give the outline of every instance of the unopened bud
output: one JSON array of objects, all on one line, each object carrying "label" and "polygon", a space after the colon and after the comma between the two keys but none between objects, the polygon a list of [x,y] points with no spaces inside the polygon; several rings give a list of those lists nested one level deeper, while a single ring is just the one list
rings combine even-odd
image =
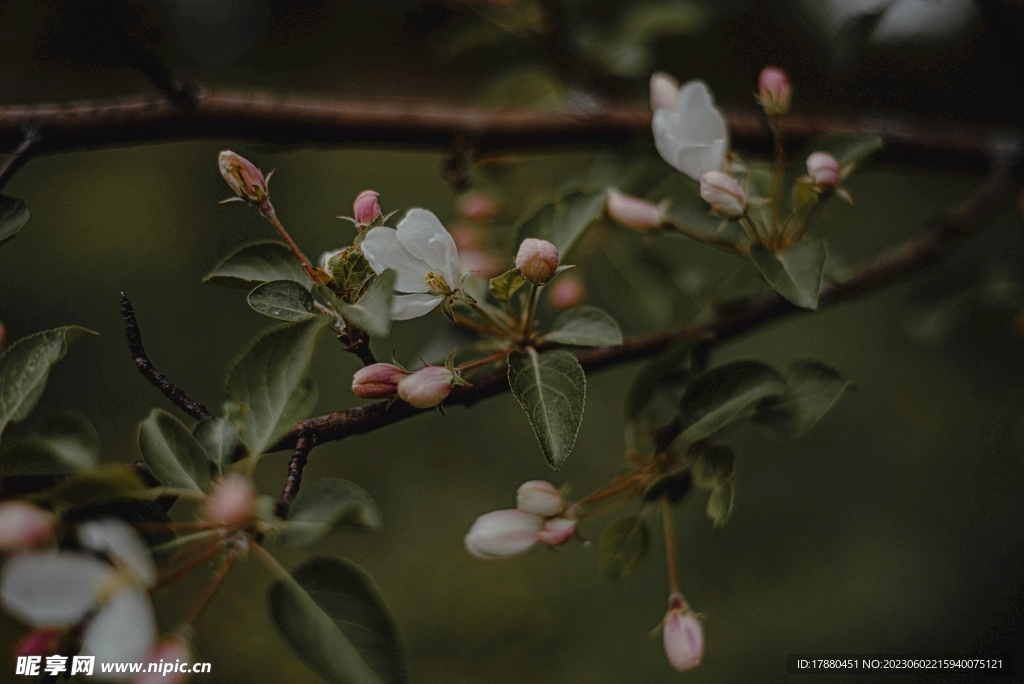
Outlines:
[{"label": "unopened bud", "polygon": [[465,218],[477,221],[486,222],[493,220],[500,214],[501,207],[498,201],[492,195],[482,192],[470,192],[461,196],[457,203],[457,210]]},{"label": "unopened bud", "polygon": [[372,190],[365,190],[358,195],[353,204],[353,215],[356,225],[363,227],[371,225],[374,221],[382,212],[378,202],[379,193]]},{"label": "unopened bud", "polygon": [[399,382],[409,374],[402,369],[392,364],[384,363],[375,363],[358,370],[353,376],[352,389],[357,396],[368,399],[376,399],[394,396],[397,392]]},{"label": "unopened bud", "polygon": [[831,155],[827,153],[818,151],[809,155],[806,161],[808,173],[811,179],[819,188],[826,189],[834,188],[839,184],[840,178],[840,166],[838,161]]},{"label": "unopened bud", "polygon": [[662,213],[660,208],[650,201],[623,193],[621,193],[614,189],[609,189],[607,193],[607,212],[610,217],[625,228],[639,232],[648,232],[658,229],[662,223]]},{"label": "unopened bud", "polygon": [[30,632],[15,645],[13,652],[14,657],[48,656],[59,654],[62,650],[61,643],[67,632],[67,628],[39,628]]},{"label": "unopened bud", "polygon": [[190,659],[190,650],[188,644],[180,637],[174,637],[158,642],[147,656],[146,662],[140,675],[134,679],[132,684],[181,684],[188,679],[188,671],[182,671],[182,665],[189,663]]},{"label": "unopened bud", "polygon": [[496,559],[505,558],[519,554],[531,548],[537,541],[538,534],[544,526],[544,518],[516,509],[506,509],[488,513],[477,518],[464,539],[465,547],[471,555],[484,559]]},{"label": "unopened bud", "polygon": [[670,598],[670,607],[663,622],[663,643],[667,658],[674,669],[681,672],[691,670],[698,666],[703,655],[704,639],[702,626],[694,613],[687,607],[680,594],[673,594]]},{"label": "unopened bud", "polygon": [[575,273],[570,272],[562,275],[548,289],[548,299],[553,308],[560,311],[574,306],[580,303],[585,295],[585,289],[581,280]]},{"label": "unopened bud", "polygon": [[537,535],[538,541],[553,547],[558,546],[567,542],[574,536],[576,528],[576,520],[562,517],[555,517],[546,521],[543,528]]},{"label": "unopened bud", "polygon": [[231,151],[225,150],[219,154],[219,166],[222,176],[237,196],[253,205],[261,205],[269,200],[269,192],[267,182],[259,168],[246,159]]},{"label": "unopened bud", "polygon": [[451,370],[443,366],[429,366],[404,377],[398,384],[398,394],[401,399],[415,407],[421,409],[433,407],[443,401],[450,393],[455,378]]},{"label": "unopened bud", "polygon": [[710,205],[713,212],[723,218],[734,219],[741,217],[746,212],[746,195],[734,178],[724,173],[716,171],[709,171],[700,178],[700,196]]},{"label": "unopened bud", "polygon": [[550,242],[533,238],[527,238],[521,244],[515,259],[515,265],[526,280],[536,285],[542,285],[548,282],[555,273],[558,267],[559,254],[556,247]]},{"label": "unopened bud", "polygon": [[761,71],[758,81],[760,103],[766,114],[773,116],[781,115],[787,113],[790,105],[791,87],[787,76],[781,69],[774,67],[766,67]]},{"label": "unopened bud", "polygon": [[224,527],[239,527],[250,521],[255,515],[256,492],[251,482],[246,478],[237,474],[230,474],[215,483],[206,499],[205,510],[205,518],[216,525]]},{"label": "unopened bud", "polygon": [[557,515],[565,509],[566,503],[556,487],[549,482],[536,480],[523,483],[517,490],[517,508],[522,511],[545,517],[549,517]]},{"label": "unopened bud", "polygon": [[680,89],[680,84],[678,80],[664,72],[657,72],[651,75],[650,84],[650,100],[651,110],[667,109],[673,111],[677,111]]},{"label": "unopened bud", "polygon": [[56,520],[53,514],[34,505],[20,501],[14,500],[0,503],[0,552],[20,551],[39,547],[48,543],[53,536]]}]

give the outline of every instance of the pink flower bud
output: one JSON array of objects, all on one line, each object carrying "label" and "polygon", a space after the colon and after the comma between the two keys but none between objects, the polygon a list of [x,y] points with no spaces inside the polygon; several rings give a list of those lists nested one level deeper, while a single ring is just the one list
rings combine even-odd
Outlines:
[{"label": "pink flower bud", "polygon": [[56,522],[54,515],[34,505],[15,500],[0,503],[0,551],[6,552],[28,550],[46,545],[52,538]]},{"label": "pink flower bud", "polygon": [[809,155],[806,161],[809,176],[818,187],[823,189],[836,187],[839,183],[840,179],[840,166],[837,160],[831,155],[827,153],[818,151]]},{"label": "pink flower bud", "polygon": [[378,202],[379,193],[372,190],[365,190],[358,195],[353,204],[353,215],[357,226],[369,226],[382,212]]},{"label": "pink flower bud", "polygon": [[224,527],[241,527],[252,519],[255,514],[256,492],[251,482],[246,478],[237,474],[229,474],[214,484],[205,502],[205,518],[216,525]]},{"label": "pink flower bud", "polygon": [[551,517],[559,514],[565,509],[566,503],[555,486],[548,482],[536,480],[523,483],[517,490],[517,508],[522,511],[545,517]]},{"label": "pink flower bud", "polygon": [[450,394],[454,378],[453,372],[443,366],[428,366],[401,379],[398,384],[398,394],[400,398],[415,407],[422,409],[432,407],[440,403]]},{"label": "pink flower bud", "polygon": [[458,212],[467,219],[484,222],[490,221],[496,218],[500,213],[501,208],[499,203],[492,195],[482,192],[470,192],[461,196],[457,203]]},{"label": "pink flower bud", "polygon": [[484,559],[497,559],[510,557],[526,551],[537,542],[538,534],[544,525],[544,519],[540,516],[532,514],[516,509],[506,509],[488,513],[478,517],[464,539],[465,547],[471,555]]},{"label": "pink flower bud", "polygon": [[790,105],[791,87],[787,76],[781,69],[774,67],[766,67],[761,71],[758,81],[760,102],[765,112],[770,116],[775,116],[787,113]]},{"label": "pink flower bud", "polygon": [[386,363],[375,363],[360,369],[354,374],[352,382],[352,390],[359,398],[374,399],[394,396],[397,392],[399,382],[409,374],[402,369],[394,365]]},{"label": "pink flower bud", "polygon": [[562,517],[556,517],[546,521],[543,528],[537,535],[538,541],[553,547],[558,546],[567,542],[574,536],[576,528],[576,520]]},{"label": "pink flower bud", "polygon": [[624,227],[639,232],[648,232],[658,229],[662,223],[661,211],[658,206],[647,200],[619,192],[614,189],[609,189],[607,195],[607,212],[610,217]]},{"label": "pink flower bud", "polygon": [[219,166],[222,176],[237,196],[254,205],[261,205],[267,202],[269,198],[268,186],[263,174],[253,163],[233,152],[224,149],[219,156]]},{"label": "pink flower bud", "polygon": [[724,173],[716,171],[709,171],[700,178],[700,196],[710,205],[713,212],[723,218],[734,219],[741,217],[746,211],[746,195],[734,178]]},{"label": "pink flower bud", "polygon": [[688,608],[680,595],[676,593],[670,597],[670,607],[663,622],[663,643],[667,658],[674,669],[680,672],[695,669],[701,661],[704,645],[703,629],[695,614]]},{"label": "pink flower bud", "polygon": [[[180,637],[173,637],[157,643],[147,656],[146,663],[142,669],[142,673],[133,680],[133,684],[181,684],[187,680],[189,674],[181,670],[183,665],[190,665],[190,650],[188,644]],[[153,672],[148,672],[150,662],[157,666]]]},{"label": "pink flower bud", "polygon": [[551,286],[548,290],[548,298],[552,307],[560,311],[576,305],[582,301],[585,295],[585,290],[582,281],[574,272],[562,274]]},{"label": "pink flower bud", "polygon": [[536,285],[542,285],[548,282],[557,270],[559,257],[557,249],[553,244],[547,241],[527,237],[522,243],[515,259],[515,265],[526,280]]},{"label": "pink flower bud", "polygon": [[650,84],[650,102],[652,111],[663,109],[674,111],[678,110],[678,105],[680,90],[680,84],[678,80],[664,72],[657,72],[651,75]]},{"label": "pink flower bud", "polygon": [[16,657],[57,655],[62,652],[61,642],[67,633],[67,628],[41,628],[31,631],[16,644],[12,654]]}]

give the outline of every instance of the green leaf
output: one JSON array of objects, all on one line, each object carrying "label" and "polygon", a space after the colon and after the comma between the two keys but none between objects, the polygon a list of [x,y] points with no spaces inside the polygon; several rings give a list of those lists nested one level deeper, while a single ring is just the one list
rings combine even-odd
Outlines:
[{"label": "green leaf", "polygon": [[210,482],[210,460],[205,450],[181,421],[162,409],[153,409],[147,419],[141,423],[139,433],[139,445],[143,460],[156,479],[166,486],[198,492],[205,492]]},{"label": "green leaf", "polygon": [[553,203],[542,206],[520,226],[518,233],[518,242],[526,238],[538,238],[552,242],[558,250],[560,262],[564,262],[571,249],[582,237],[587,229],[603,216],[606,191],[602,191],[586,193],[576,192],[565,196]]},{"label": "green leaf", "polygon": [[18,234],[29,218],[29,213],[26,202],[22,199],[0,194],[0,246],[13,239]]},{"label": "green leaf", "polygon": [[312,285],[308,277],[304,272],[296,256],[285,243],[270,240],[252,243],[241,247],[232,253],[213,268],[202,281],[220,285],[250,289],[261,283],[279,280],[292,280],[308,288]]},{"label": "green leaf", "polygon": [[12,443],[5,448],[0,459],[8,468],[8,472],[18,474],[66,472],[70,470],[86,470],[98,466],[100,455],[100,446],[98,434],[86,416],[72,412],[52,414],[44,422],[40,430],[29,438]]},{"label": "green leaf", "polygon": [[512,268],[504,273],[491,279],[490,279],[488,288],[491,295],[498,301],[507,302],[527,281],[521,274],[518,268]]},{"label": "green leaf", "polygon": [[36,406],[43,392],[51,367],[66,355],[69,345],[79,339],[96,333],[78,326],[67,326],[34,334],[16,341],[0,355],[0,437],[9,423],[24,420]]},{"label": "green leaf", "polygon": [[786,391],[785,381],[774,369],[762,363],[754,361],[735,361],[709,369],[697,375],[687,386],[680,401],[680,419],[684,429],[679,438],[685,443],[690,444],[700,441],[737,422],[751,417],[761,403],[781,395]]},{"label": "green leaf", "polygon": [[231,417],[239,428],[240,437],[253,456],[259,454],[282,436],[299,420],[305,417],[314,409],[318,396],[316,385],[307,374],[316,345],[330,321],[325,316],[309,320],[285,325],[261,333],[230,369],[226,382],[226,394],[231,407]]},{"label": "green leaf", "polygon": [[724,527],[731,514],[735,491],[733,477],[735,469],[735,456],[731,448],[717,445],[702,448],[691,469],[694,484],[699,487],[712,490],[706,508],[706,513],[716,527]]},{"label": "green leaf", "polygon": [[390,269],[374,278],[363,295],[356,304],[348,304],[339,301],[335,303],[348,321],[374,336],[385,336],[389,334],[392,322],[391,311],[394,294],[394,286],[397,279],[397,273]]},{"label": "green leaf", "polygon": [[193,435],[206,452],[211,462],[221,471],[232,462],[239,439],[238,431],[232,422],[224,418],[214,417],[200,422],[193,428]]},{"label": "green leaf", "polygon": [[603,575],[615,579],[629,575],[637,569],[648,552],[650,544],[650,531],[646,519],[639,515],[629,515],[618,518],[608,525],[602,533],[598,543],[599,566]]},{"label": "green leaf", "polygon": [[539,354],[532,348],[528,348],[526,353],[514,352],[509,357],[508,377],[511,391],[526,413],[544,454],[551,466],[557,470],[564,462],[572,449],[582,419],[586,389],[585,375],[578,361],[566,351],[554,350]]},{"label": "green leaf", "polygon": [[550,330],[544,337],[545,341],[580,346],[614,346],[622,343],[622,333],[616,321],[606,312],[596,306],[582,305],[563,312],[555,319]]},{"label": "green leaf", "polygon": [[261,284],[251,291],[247,298],[248,304],[257,312],[275,319],[287,321],[296,321],[305,320],[315,316],[314,309],[314,299],[306,287],[292,280],[276,280]]},{"label": "green leaf", "polygon": [[850,384],[833,368],[819,362],[810,360],[798,360],[790,363],[784,371],[787,385],[787,392],[772,402],[759,407],[751,420],[779,437],[795,437],[810,429],[835,405],[843,394],[850,388]]},{"label": "green leaf", "polygon": [[760,244],[751,245],[750,257],[768,284],[787,300],[799,307],[809,309],[817,309],[827,251],[824,241],[806,239],[796,243],[784,252],[774,254]]},{"label": "green leaf", "polygon": [[337,478],[323,478],[303,487],[289,510],[288,518],[278,538],[280,544],[285,547],[294,547],[308,544],[316,541],[331,531],[334,527],[344,524],[366,529],[378,529],[382,523],[381,514],[376,504],[367,492],[349,481]]},{"label": "green leaf", "polygon": [[309,561],[293,573],[294,580],[278,580],[268,590],[268,601],[272,618],[286,640],[313,670],[331,684],[404,684],[409,679],[397,625],[372,580],[358,567],[343,558],[319,557]]}]

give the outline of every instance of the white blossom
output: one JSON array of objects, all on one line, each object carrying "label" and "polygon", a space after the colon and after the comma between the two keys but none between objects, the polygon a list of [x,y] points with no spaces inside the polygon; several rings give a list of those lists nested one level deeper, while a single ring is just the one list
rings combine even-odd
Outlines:
[{"label": "white blossom", "polygon": [[690,81],[680,88],[676,109],[660,108],[653,113],[652,129],[657,150],[665,162],[698,181],[705,172],[721,170],[728,148],[728,136],[724,119],[713,103],[712,97],[705,84],[699,81]]}]

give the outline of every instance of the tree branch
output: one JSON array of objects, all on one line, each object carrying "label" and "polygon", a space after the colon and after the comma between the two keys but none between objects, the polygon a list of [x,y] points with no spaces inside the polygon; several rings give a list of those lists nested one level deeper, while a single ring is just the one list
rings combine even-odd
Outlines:
[{"label": "tree branch", "polygon": [[286,519],[291,504],[298,492],[300,487],[303,471],[308,459],[309,454],[313,446],[312,442],[305,434],[301,434],[297,437],[292,458],[289,463],[285,485],[276,506],[276,515],[282,519]]}]

